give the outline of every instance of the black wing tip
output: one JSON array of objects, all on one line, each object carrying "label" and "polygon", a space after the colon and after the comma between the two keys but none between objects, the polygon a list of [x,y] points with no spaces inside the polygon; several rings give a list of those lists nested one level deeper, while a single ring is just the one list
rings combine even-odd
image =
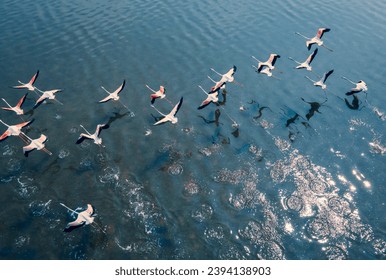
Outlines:
[{"label": "black wing tip", "polygon": [[208,106],[211,102],[209,102],[209,103],[201,105],[196,109],[200,110]]},{"label": "black wing tip", "polygon": [[79,144],[83,142],[85,138],[83,137],[79,137],[76,142],[76,144]]},{"label": "black wing tip", "polygon": [[70,232],[78,228],[83,226],[84,224],[85,223],[81,224],[77,226],[67,226],[62,230],[65,232]]},{"label": "black wing tip", "polygon": [[350,96],[354,94],[356,92],[348,92],[344,95],[349,96]]},{"label": "black wing tip", "polygon": [[151,100],[151,104],[154,104],[156,99],[157,98],[152,98]]}]

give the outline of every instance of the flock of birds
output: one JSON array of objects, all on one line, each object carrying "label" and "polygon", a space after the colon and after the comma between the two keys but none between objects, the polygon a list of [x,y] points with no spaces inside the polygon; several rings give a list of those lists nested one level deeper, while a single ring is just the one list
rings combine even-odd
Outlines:
[{"label": "flock of birds", "polygon": [[[179,121],[176,116],[183,103],[183,97],[175,104],[171,103],[166,97],[166,92],[165,87],[161,85],[158,90],[154,90],[149,85],[144,85],[151,91],[150,98],[150,106],[154,108],[161,116],[153,125],[157,125],[169,122],[175,124]],[[4,122],[0,118],[0,122],[7,127],[6,131],[0,136],[0,142],[11,136],[19,136],[25,144],[23,147],[23,152],[26,157],[32,150],[41,150],[46,152],[47,154],[52,155],[50,151],[45,148],[45,143],[47,139],[46,135],[41,134],[39,138],[33,139],[26,135],[22,130],[33,122],[33,120],[25,121],[21,123],[10,125]],[[200,104],[197,109],[201,110],[211,103],[218,104],[220,91],[225,89],[226,83],[233,83],[237,84],[234,77],[238,67],[234,66],[225,73],[223,75],[212,68],[210,69],[221,78],[218,80],[212,79],[209,75],[208,78],[215,84],[207,91],[199,85],[199,88],[206,94],[206,98]],[[61,104],[56,98],[56,94],[63,91],[58,89],[43,91],[34,86],[39,74],[38,70],[28,82],[24,83],[18,80],[19,85],[13,86],[13,88],[35,92],[39,96],[35,103],[34,108],[38,106],[46,100],[53,100]],[[61,205],[77,215],[76,219],[67,225],[66,230],[70,230],[84,224],[90,224],[94,222],[94,209],[89,203],[86,208],[81,211],[73,210],[62,203]],[[270,77],[274,77],[275,64],[280,55],[271,53],[267,61],[261,61],[252,55],[253,59],[258,62],[257,66],[253,65],[257,73],[266,75]],[[90,133],[83,125],[80,125],[85,132],[80,134],[76,142],[78,144],[87,139],[93,140],[95,144],[102,145],[101,131],[108,128],[109,124],[98,124],[94,133]],[[311,50],[312,45],[322,46],[331,52],[333,49],[327,48],[322,40],[323,35],[331,30],[328,28],[319,28],[315,36],[311,38],[309,38],[297,32],[296,34],[305,38],[307,50]],[[112,92],[108,91],[102,85],[102,88],[108,95],[98,102],[103,103],[110,101],[116,101],[126,108],[128,107],[120,101],[120,94],[125,86],[125,79],[120,86]],[[311,54],[302,62],[297,61],[291,57],[288,58],[298,64],[293,68],[312,71],[311,64],[319,51],[316,47]],[[11,106],[3,97],[2,99],[7,106],[0,108],[7,111],[13,111],[18,116],[25,114],[22,107],[28,93],[26,93],[18,102],[15,106]],[[346,93],[346,95],[354,95],[360,92],[367,92],[368,89],[366,83],[362,80],[356,83],[345,77],[341,77],[356,86]],[[307,76],[305,77],[315,85],[325,90],[327,89],[326,81],[334,70],[329,70],[322,75],[319,80],[314,80]],[[169,113],[165,114],[159,111],[154,105],[157,99],[164,99],[170,103],[173,107]]]}]

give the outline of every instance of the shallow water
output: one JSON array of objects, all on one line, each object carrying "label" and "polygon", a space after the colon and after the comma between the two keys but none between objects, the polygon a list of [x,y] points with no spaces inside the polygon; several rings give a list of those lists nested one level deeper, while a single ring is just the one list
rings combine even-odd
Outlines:
[{"label": "shallow water", "polygon": [[[171,1],[97,1],[62,1],[2,1],[0,24],[2,32],[0,89],[1,97],[15,105],[26,91],[9,88],[19,81],[27,82],[36,71],[41,71],[35,85],[42,90],[61,88],[56,98],[65,105],[50,100],[33,109],[37,94],[29,92],[23,107],[27,112],[22,119],[36,119],[24,132],[31,138],[47,135],[46,147],[53,155],[34,150],[27,158],[23,156],[21,139],[10,137],[0,143],[0,203],[0,259],[386,259],[385,178],[385,102],[383,74],[385,67],[383,42],[386,34],[386,4],[382,1],[291,1],[190,1],[186,3]],[[161,85],[165,86],[168,100],[174,104],[183,96],[185,101],[177,115],[178,123],[153,126],[158,113],[150,106],[149,91],[144,84],[156,89]],[[214,84],[206,77],[219,78],[210,68],[225,74],[233,65],[237,66],[234,83],[226,84],[226,103],[219,107],[212,104],[201,110],[196,109],[205,97],[197,85],[208,89]],[[332,29],[322,37],[333,53],[322,47],[312,63],[314,73],[292,68],[297,65],[287,57],[302,61],[309,55],[304,39],[294,32],[312,37],[322,25]],[[98,213],[94,223],[66,233],[62,231],[72,217],[59,203],[75,208],[91,203]],[[80,123],[93,132],[98,123],[110,123],[110,128],[101,132],[103,148],[90,141],[74,144],[82,131]],[[251,56],[265,60],[272,53],[281,54],[272,73],[277,79],[256,73],[251,66],[256,63]],[[368,94],[357,93],[358,109],[353,98],[344,95],[353,86],[340,76],[356,81],[363,79],[369,87]],[[116,102],[96,103],[106,96],[101,86],[112,92],[126,79],[126,85],[119,98],[129,109]],[[323,90],[315,87],[304,76],[314,79],[330,69],[335,69],[327,81],[326,102]],[[23,121],[18,115],[1,110],[0,116],[8,125]],[[157,109],[166,113],[173,107],[165,99],[154,102]],[[216,124],[216,110],[221,113]]]}]

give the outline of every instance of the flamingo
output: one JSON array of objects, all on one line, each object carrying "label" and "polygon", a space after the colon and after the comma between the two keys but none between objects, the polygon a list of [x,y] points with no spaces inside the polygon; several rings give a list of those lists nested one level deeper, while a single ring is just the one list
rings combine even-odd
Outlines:
[{"label": "flamingo", "polygon": [[84,225],[92,224],[94,222],[94,218],[93,216],[95,212],[93,207],[91,204],[87,204],[87,208],[81,212],[78,212],[68,207],[62,203],[59,204],[62,205],[62,206],[76,214],[77,214],[77,218],[72,222],[68,223],[65,228],[65,231],[70,231],[75,228]]},{"label": "flamingo", "polygon": [[367,93],[368,88],[366,83],[362,80],[361,80],[356,83],[352,81],[345,77],[341,77],[344,79],[355,85],[356,87],[351,89],[350,92],[347,92],[346,95],[352,95],[359,92],[363,91]]},{"label": "flamingo", "polygon": [[58,102],[59,104],[64,105],[61,102],[54,98],[56,97],[55,94],[62,91],[61,89],[57,89],[45,91],[41,91],[41,90],[37,88],[35,89],[42,93],[43,94],[39,97],[34,106],[35,107],[37,106],[45,100],[48,99],[54,100]]},{"label": "flamingo", "polygon": [[35,89],[35,87],[33,85],[37,78],[39,74],[39,70],[38,70],[31,79],[28,83],[24,83],[20,81],[17,81],[21,84],[17,86],[13,86],[13,88],[20,89],[28,89],[30,91],[34,91]]},{"label": "flamingo", "polygon": [[[125,80],[123,80],[123,82],[114,92],[110,92],[106,90],[103,86],[100,87],[104,90],[105,90],[108,95],[107,97],[99,101],[99,103],[103,103],[108,101],[111,100],[118,101],[119,99],[119,94],[124,88],[125,84]],[[126,108],[127,108],[122,102],[121,104]]]},{"label": "flamingo", "polygon": [[256,60],[258,62],[258,66],[256,68],[259,73],[263,70],[264,66],[268,67],[271,71],[272,70],[276,67],[274,65],[278,57],[279,59],[280,57],[280,55],[276,54],[270,54],[270,55],[267,61],[263,62],[257,59],[256,57],[252,56],[252,58]]},{"label": "flamingo", "polygon": [[213,92],[207,93],[199,84],[200,89],[207,95],[207,97],[201,104],[198,108],[199,109],[201,109],[205,107],[211,103],[211,102],[215,102],[214,103],[218,101],[218,95],[219,91],[218,90],[212,93]]},{"label": "flamingo", "polygon": [[318,86],[322,88],[324,91],[327,87],[327,85],[325,83],[328,77],[332,74],[334,70],[331,70],[323,74],[322,78],[318,81],[315,81],[308,77],[309,76],[304,76],[312,82],[314,86]]},{"label": "flamingo", "polygon": [[303,62],[299,62],[295,60],[291,57],[288,58],[291,60],[292,60],[298,64],[300,64],[294,68],[298,69],[305,68],[307,69],[305,70],[312,71],[311,63],[316,55],[318,51],[318,49],[315,49],[311,55],[309,55],[307,59]]},{"label": "flamingo", "polygon": [[29,125],[29,124],[33,122],[33,120],[32,120],[14,125],[9,125],[0,120],[1,123],[8,127],[6,131],[0,136],[0,141],[2,141],[6,139],[7,137],[12,136],[19,136],[23,141],[27,143],[27,140],[21,136],[24,134],[21,131],[22,128]]},{"label": "flamingo", "polygon": [[85,131],[88,134],[82,133],[81,132],[80,136],[76,142],[76,144],[80,144],[81,143],[86,139],[92,139],[96,145],[101,145],[102,141],[102,138],[99,137],[100,133],[102,129],[106,129],[110,126],[107,124],[98,124],[94,133],[95,134],[92,134],[85,129],[83,125],[80,125]]},{"label": "flamingo", "polygon": [[1,107],[1,109],[10,111],[14,111],[17,115],[22,115],[24,114],[24,110],[20,108],[23,104],[25,100],[28,93],[26,93],[18,102],[16,106],[12,107],[3,97],[2,100],[8,105],[8,109],[7,107]]},{"label": "flamingo", "polygon": [[177,113],[181,107],[181,106],[183,102],[183,97],[181,97],[180,101],[176,104],[170,112],[170,113],[166,115],[162,113],[156,108],[155,109],[154,105],[151,105],[157,112],[163,116],[163,118],[152,125],[156,125],[170,121],[172,124],[176,124],[178,122],[178,118],[176,116]]},{"label": "flamingo", "polygon": [[162,99],[166,97],[166,93],[165,95],[166,90],[165,90],[164,86],[161,85],[158,91],[156,91],[150,87],[146,84],[145,86],[154,93],[150,95],[151,100],[151,104],[154,104],[155,100],[158,98]]},{"label": "flamingo", "polygon": [[45,148],[45,144],[43,144],[47,141],[47,137],[43,134],[41,134],[39,138],[35,139],[32,139],[27,136],[28,135],[22,134],[30,141],[29,145],[23,147],[23,152],[26,157],[28,156],[29,152],[30,152],[36,149],[37,150],[42,150],[44,151],[51,156],[53,154]]},{"label": "flamingo", "polygon": [[225,84],[228,82],[235,82],[234,77],[235,71],[236,73],[237,68],[238,67],[234,66],[224,74],[222,74],[218,72],[212,68],[210,68],[211,70],[220,76],[221,76],[221,78],[212,89],[212,93],[213,92],[220,88],[224,86],[225,88]]},{"label": "flamingo", "polygon": [[261,74],[265,74],[270,77],[273,76],[271,69],[268,67],[266,67],[262,69],[259,68],[254,65],[251,66],[256,69],[257,72]]},{"label": "flamingo", "polygon": [[226,82],[224,82],[221,80],[216,82],[216,81],[209,76],[207,76],[208,78],[209,79],[215,84],[211,89],[210,93],[213,93],[219,91],[221,89],[225,89]]},{"label": "flamingo", "polygon": [[330,51],[332,51],[332,50],[325,46],[323,41],[321,39],[325,32],[329,32],[331,30],[328,28],[319,28],[316,35],[312,38],[309,38],[305,36],[298,32],[295,32],[296,34],[301,36],[306,39],[307,39],[306,42],[307,49],[310,50],[310,49],[313,44],[318,44],[316,45],[324,47]]}]

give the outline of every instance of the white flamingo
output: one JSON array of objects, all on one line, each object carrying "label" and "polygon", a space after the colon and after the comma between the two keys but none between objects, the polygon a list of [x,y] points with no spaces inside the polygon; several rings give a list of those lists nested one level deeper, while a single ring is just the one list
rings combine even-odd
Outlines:
[{"label": "white flamingo", "polygon": [[155,109],[154,105],[151,105],[157,112],[163,116],[163,118],[152,125],[156,125],[164,123],[169,121],[173,124],[175,124],[178,122],[178,118],[176,116],[177,113],[181,107],[183,101],[183,97],[181,97],[180,101],[176,104],[170,112],[170,113],[166,115],[162,113],[156,108]]},{"label": "white flamingo", "polygon": [[38,70],[31,79],[28,83],[24,83],[20,81],[17,81],[21,84],[17,86],[13,86],[13,88],[20,89],[28,89],[30,91],[34,91],[35,89],[35,87],[33,85],[37,78],[39,74],[39,70]]},{"label": "white flamingo", "polygon": [[279,59],[280,57],[280,55],[276,54],[270,54],[270,55],[267,61],[263,62],[259,60],[254,56],[251,57],[256,60],[258,62],[258,66],[256,67],[255,67],[259,73],[263,70],[264,66],[268,67],[271,71],[272,70],[276,67],[274,65],[278,57]]},{"label": "white flamingo", "polygon": [[35,87],[35,89],[41,93],[43,94],[39,97],[34,106],[36,106],[35,107],[41,103],[45,100],[47,99],[54,100],[60,104],[63,105],[61,102],[56,99],[56,95],[55,94],[62,91],[61,89],[57,89],[45,91],[43,91]]},{"label": "white flamingo", "polygon": [[201,104],[198,108],[199,109],[201,109],[205,107],[211,103],[211,102],[216,103],[214,102],[218,102],[218,95],[219,91],[218,91],[207,93],[199,84],[199,88],[207,95],[207,97]]},{"label": "white flamingo", "polygon": [[324,73],[321,79],[317,81],[312,80],[312,79],[307,76],[305,76],[306,78],[312,82],[314,86],[318,86],[322,88],[324,91],[327,87],[327,85],[325,83],[327,79],[334,71],[335,70],[331,70],[329,71]]},{"label": "white flamingo", "polygon": [[318,51],[318,49],[315,49],[312,54],[310,54],[304,62],[299,62],[295,60],[291,57],[288,58],[298,64],[299,65],[294,68],[299,69],[304,68],[309,71],[312,71],[311,63],[315,57]]},{"label": "white flamingo", "polygon": [[310,49],[313,44],[318,44],[316,45],[324,47],[330,51],[332,51],[333,50],[325,46],[323,41],[321,39],[325,32],[329,32],[331,30],[328,28],[319,28],[315,36],[311,38],[307,37],[300,33],[299,32],[295,32],[296,34],[301,36],[306,39],[307,39],[306,42],[307,49],[310,50]]},{"label": "white flamingo", "polygon": [[219,91],[221,89],[225,89],[226,83],[221,80],[216,82],[216,81],[209,76],[207,76],[208,78],[209,79],[215,84],[211,89],[210,93],[213,93]]},{"label": "white flamingo", "polygon": [[110,126],[107,124],[98,124],[94,133],[95,134],[92,134],[88,131],[85,129],[83,125],[80,125],[85,131],[88,134],[82,133],[81,132],[80,136],[76,142],[76,144],[78,144],[82,143],[85,139],[89,139],[93,140],[95,144],[100,145],[102,144],[102,138],[99,137],[100,134],[102,129],[106,129]]},{"label": "white flamingo", "polygon": [[20,132],[22,128],[29,125],[33,120],[32,120],[14,125],[9,125],[4,122],[1,119],[0,122],[6,126],[7,126],[7,130],[0,136],[0,141],[2,141],[5,139],[10,136],[19,136],[23,141],[27,143],[28,142],[25,137],[23,139],[24,133]]},{"label": "white flamingo", "polygon": [[227,82],[235,82],[234,75],[237,70],[237,68],[238,67],[234,66],[224,74],[222,74],[218,72],[212,68],[210,68],[212,71],[221,77],[220,81],[216,82],[216,84],[212,89],[212,93],[220,88],[223,88]]},{"label": "white flamingo", "polygon": [[[103,103],[108,101],[110,100],[119,101],[119,96],[120,92],[124,89],[125,83],[125,79],[122,84],[113,92],[111,92],[107,91],[102,85],[101,87],[108,95],[107,97],[99,101],[99,103]],[[121,101],[120,103],[126,108],[127,108]]]},{"label": "white flamingo", "polygon": [[23,152],[26,157],[28,156],[29,152],[30,152],[36,149],[37,150],[42,150],[44,151],[51,156],[53,154],[45,148],[45,144],[43,144],[47,141],[47,137],[43,134],[38,138],[36,139],[32,139],[26,135],[24,134],[23,134],[30,142],[28,145],[23,147]]},{"label": "white flamingo", "polygon": [[344,79],[355,85],[355,88],[352,88],[348,93],[347,91],[346,95],[352,95],[359,92],[363,91],[367,93],[368,88],[366,83],[362,80],[361,80],[356,83],[352,81],[345,77],[342,77],[342,79]]},{"label": "white flamingo", "polygon": [[7,107],[1,107],[1,109],[10,111],[14,111],[17,115],[22,115],[24,114],[24,110],[20,108],[23,104],[25,100],[28,93],[27,93],[19,100],[16,106],[11,106],[3,97],[2,100],[9,106]]},{"label": "white flamingo", "polygon": [[92,205],[91,204],[87,204],[87,208],[83,211],[82,212],[78,212],[68,207],[62,203],[59,204],[62,205],[62,206],[76,214],[77,214],[77,218],[74,221],[67,224],[65,230],[69,230],[72,228],[78,227],[84,225],[92,224],[94,221],[94,216],[93,218],[94,213],[94,209]]},{"label": "white flamingo", "polygon": [[156,91],[146,84],[145,86],[154,93],[150,95],[151,100],[151,104],[154,104],[155,100],[159,98],[162,99],[166,97],[166,91],[164,87],[164,86],[161,85],[158,91]]}]

